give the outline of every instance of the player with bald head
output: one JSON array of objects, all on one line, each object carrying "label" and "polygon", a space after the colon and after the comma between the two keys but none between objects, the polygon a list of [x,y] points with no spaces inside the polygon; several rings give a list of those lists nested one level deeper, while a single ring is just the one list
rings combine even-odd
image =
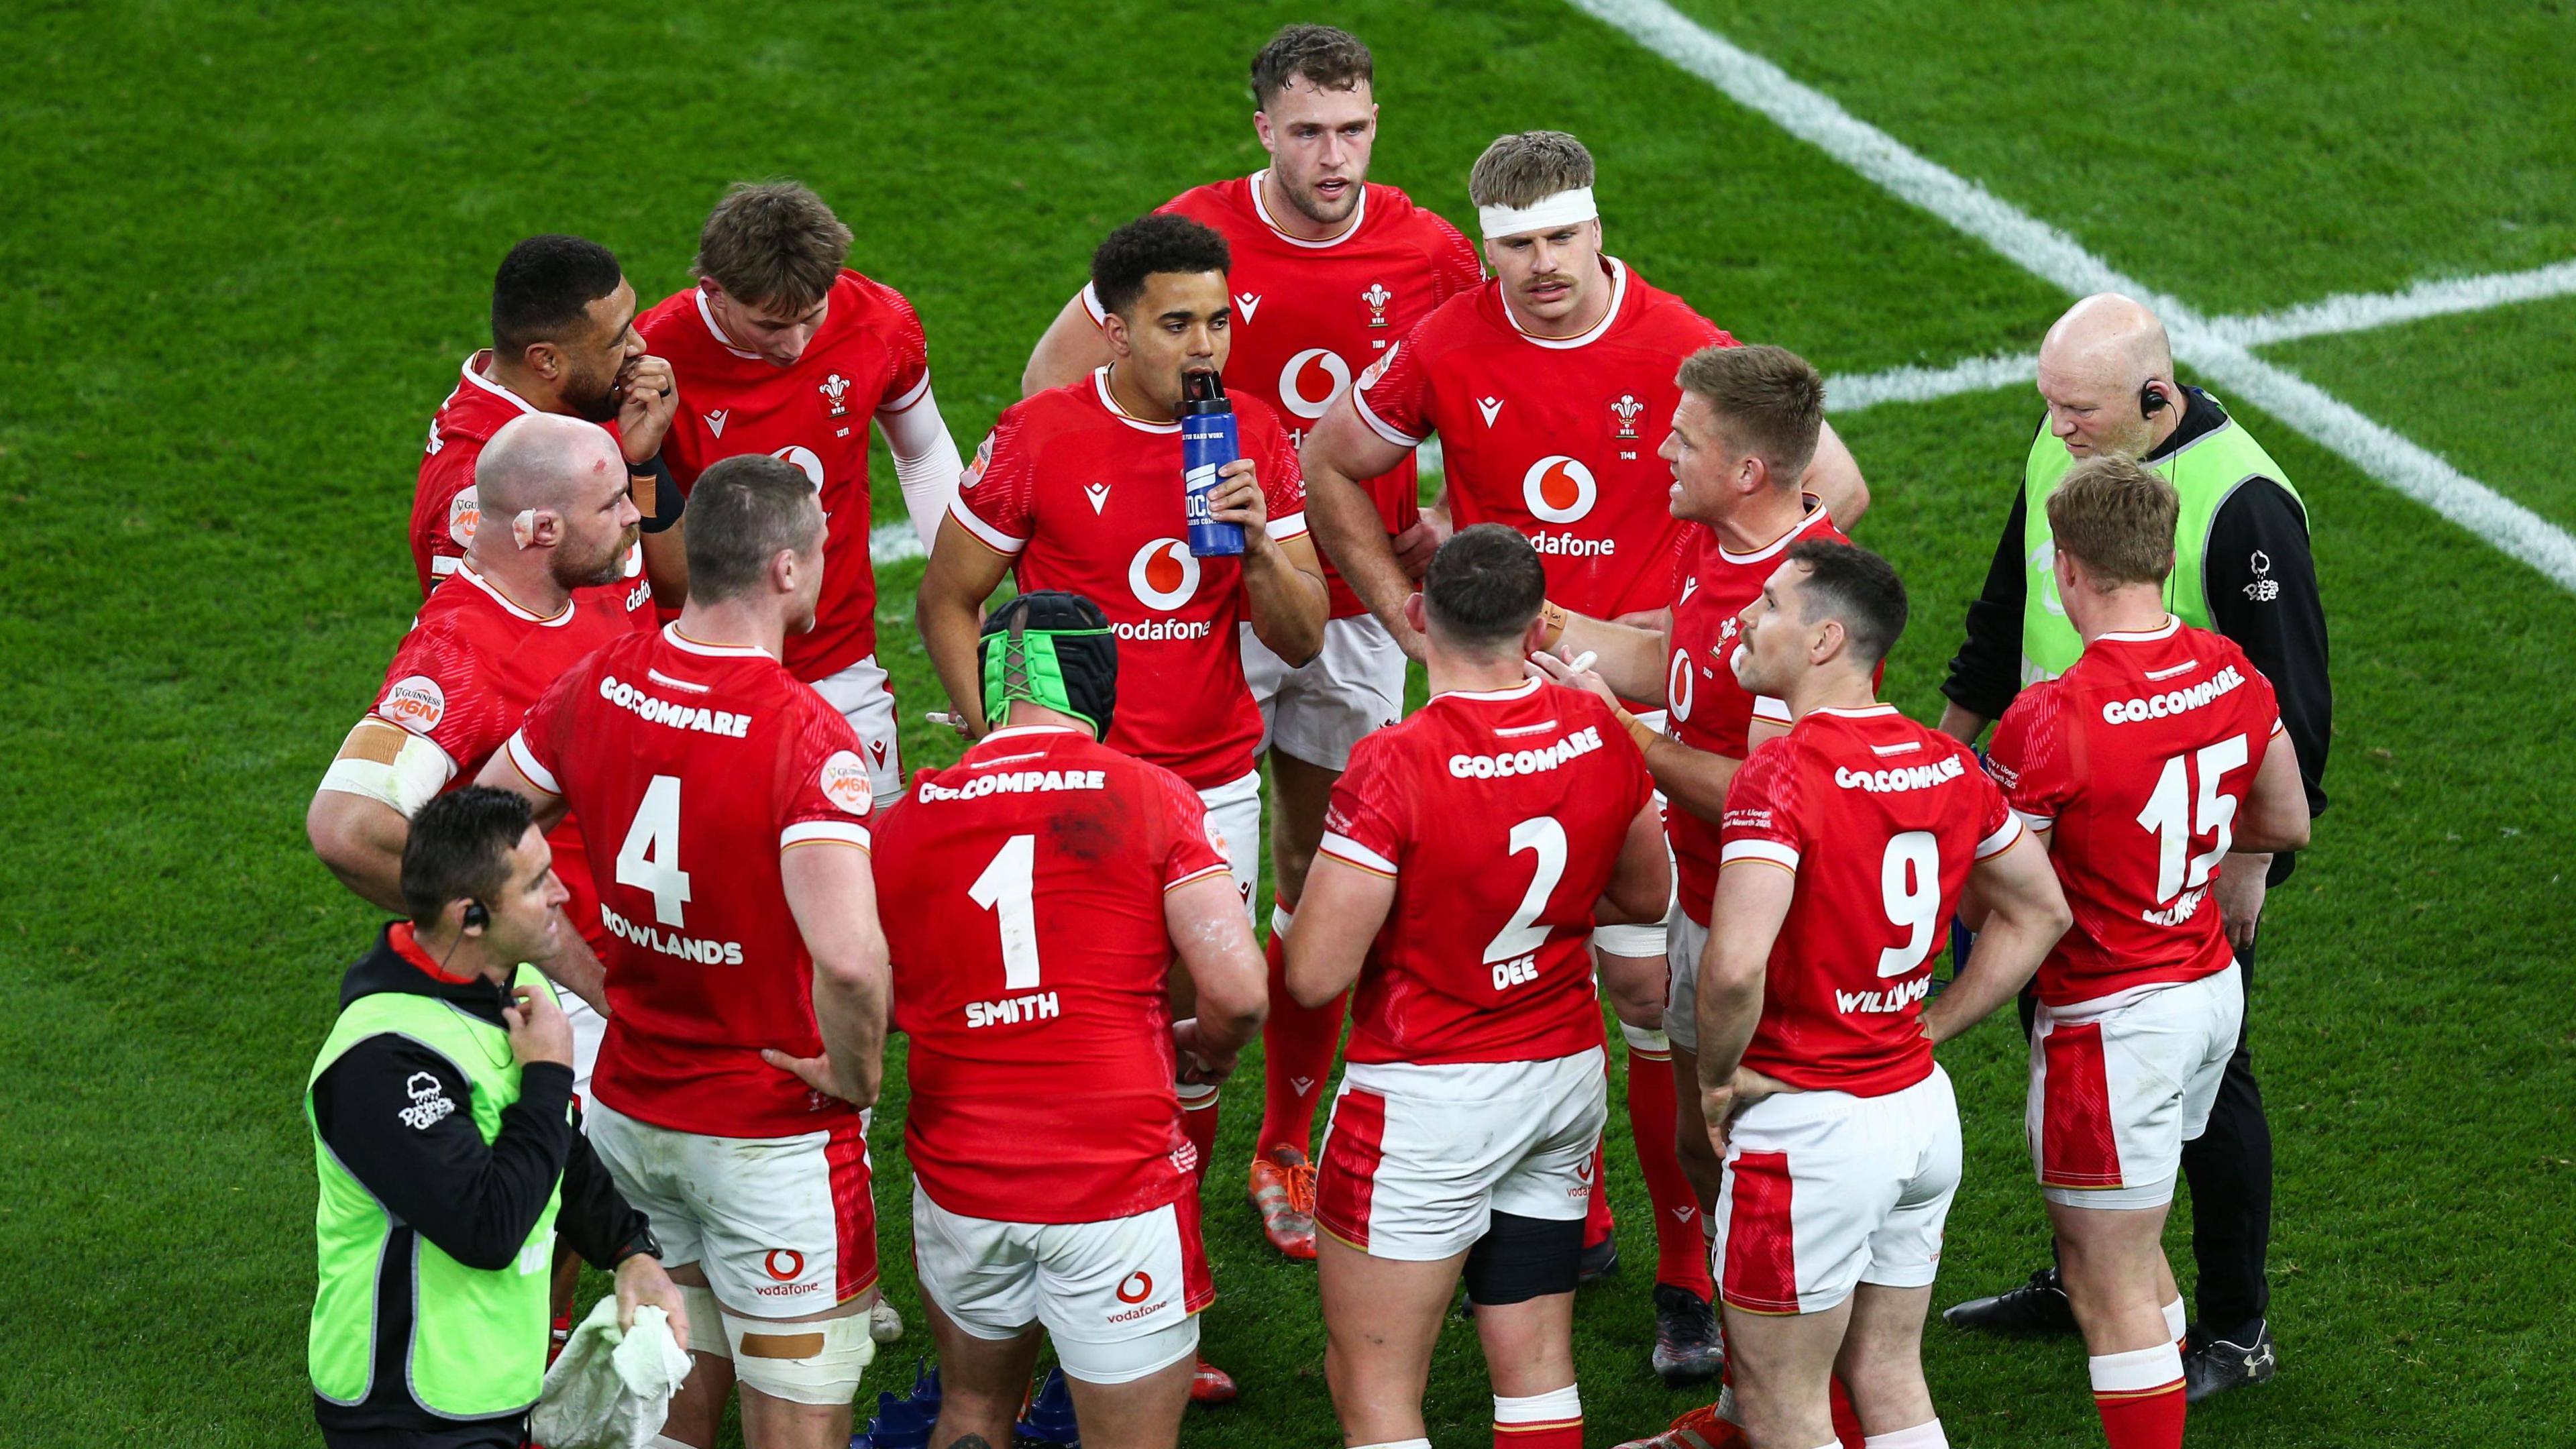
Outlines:
[{"label": "player with bald head", "polygon": [[[631,629],[596,586],[618,582],[637,537],[639,514],[630,496],[630,474],[614,437],[592,422],[568,416],[527,412],[497,429],[475,459],[474,486],[492,526],[477,528],[448,584],[433,592],[396,650],[371,709],[350,732],[308,808],[307,832],[322,861],[358,896],[396,916],[408,912],[398,886],[411,815],[442,791],[470,782],[542,690],[571,665]],[[584,1091],[602,1027],[597,951],[605,940],[578,829],[568,823],[550,833],[556,870],[571,894],[562,949],[553,960],[536,963],[572,994],[564,1001],[576,1030],[576,1092]]]},{"label": "player with bald head", "polygon": [[[2239,646],[2274,688],[2312,813],[2326,806],[2321,781],[2332,727],[2328,643],[2303,502],[2283,471],[2214,395],[2176,381],[2168,331],[2152,309],[2135,299],[2107,292],[2081,299],[2049,329],[2040,351],[2037,382],[2047,413],[2035,432],[1982,595],[1967,611],[1966,639],[1950,666],[1942,730],[1970,743],[2028,686],[2064,674],[2085,651],[2056,583],[2048,500],[2072,468],[2095,457],[2133,460],[2169,481],[2179,500],[2172,571],[2162,584],[2163,606],[2186,625],[2222,635]],[[2182,1150],[2182,1172],[2191,1184],[2198,1301],[2184,1362],[2190,1399],[2271,1377],[2278,1357],[2266,1319],[2269,1295],[2264,1266],[2270,1224],[2272,1143],[2241,1032],[2204,1134]],[[2247,983],[2266,890],[2289,876],[2296,857],[2239,851],[2227,857],[2210,894]],[[1957,1326],[2009,1333],[2073,1333],[2077,1324],[2054,1267],[2008,1293],[1952,1307],[1944,1316]]]}]

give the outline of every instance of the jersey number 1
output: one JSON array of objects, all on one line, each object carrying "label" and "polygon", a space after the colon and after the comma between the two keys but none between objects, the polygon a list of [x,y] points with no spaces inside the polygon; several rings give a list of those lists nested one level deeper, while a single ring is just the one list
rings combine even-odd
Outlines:
[{"label": "jersey number 1", "polygon": [[[2238,733],[2188,754],[2168,758],[2146,805],[2136,818],[2138,824],[2158,837],[2158,903],[2173,901],[2184,889],[2201,887],[2231,846],[2236,797],[2218,793],[2224,775],[2249,763],[2247,737]],[[2211,848],[2186,860],[2189,843],[2195,835],[2215,837]],[[2196,808],[2188,773],[2198,774]]]},{"label": "jersey number 1", "polygon": [[996,914],[1007,991],[1033,990],[1041,980],[1034,907],[1034,834],[1012,835],[970,887],[970,901]]}]

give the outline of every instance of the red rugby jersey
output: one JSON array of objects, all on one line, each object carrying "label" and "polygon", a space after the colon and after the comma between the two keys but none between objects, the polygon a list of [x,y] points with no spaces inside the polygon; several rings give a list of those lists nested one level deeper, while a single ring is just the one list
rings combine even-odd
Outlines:
[{"label": "red rugby jersey", "polygon": [[2038,970],[2041,1000],[2058,1007],[2143,986],[2192,980],[2224,970],[2234,959],[2210,893],[2230,846],[2233,820],[2281,726],[2275,691],[2233,641],[2168,618],[2163,629],[2101,635],[2063,676],[2026,687],[2006,711],[1990,744],[1989,767],[2030,826],[2051,831],[2050,853],[2075,921]]},{"label": "red rugby jersey", "polygon": [[1612,301],[1600,323],[1580,337],[1547,340],[1524,333],[1509,314],[1497,280],[1441,305],[1358,380],[1353,400],[1363,421],[1387,441],[1410,449],[1436,431],[1442,442],[1448,502],[1457,526],[1499,521],[1528,535],[1547,568],[1550,598],[1570,610],[1601,618],[1668,605],[1668,570],[1681,525],[1669,515],[1670,471],[1657,452],[1680,398],[1675,376],[1682,359],[1709,345],[1734,345],[1734,339],[1676,296],[1651,287],[1615,258],[1603,258]]},{"label": "red rugby jersey", "polygon": [[[1685,523],[1677,547],[1666,696],[1668,734],[1690,747],[1741,760],[1746,756],[1749,726],[1756,717],[1786,727],[1790,715],[1783,700],[1753,696],[1740,685],[1731,666],[1743,610],[1754,601],[1790,546],[1807,539],[1849,542],[1820,506],[1812,506],[1797,525],[1765,547],[1742,555],[1727,550],[1710,527]],[[1664,813],[1668,837],[1675,853],[1680,903],[1691,922],[1707,926],[1721,856],[1718,825],[1668,801]]]},{"label": "red rugby jersey", "polygon": [[[1157,209],[1194,218],[1225,236],[1230,251],[1231,354],[1224,378],[1230,395],[1250,395],[1277,409],[1294,448],[1363,371],[1441,302],[1479,286],[1482,276],[1477,250],[1455,227],[1393,186],[1367,183],[1343,233],[1321,242],[1293,236],[1277,226],[1262,195],[1266,172],[1190,189]],[[1365,484],[1391,534],[1410,527],[1418,520],[1418,470],[1410,454],[1396,468]],[[1368,611],[1327,559],[1324,563],[1332,618],[1352,617]],[[1105,315],[1088,284],[1080,295],[1096,322]]]},{"label": "red rugby jersey", "polygon": [[[491,354],[486,348],[466,358],[459,382],[433,416],[417,481],[408,535],[418,582],[425,597],[459,565],[481,521],[481,506],[474,484],[475,463],[492,436],[514,418],[540,409],[487,375]],[[595,611],[621,614],[632,629],[653,628],[655,612],[640,545],[628,552],[621,581],[586,592]],[[614,442],[619,437],[614,422],[600,424]]]},{"label": "red rugby jersey", "polygon": [[[600,608],[609,590],[581,590],[553,617],[541,617],[512,602],[468,566],[460,565],[423,606],[390,662],[372,713],[436,744],[449,760],[448,789],[471,783],[517,728],[529,707],[562,674],[605,645],[634,632],[625,614]],[[568,817],[548,837],[557,873],[572,896],[564,908],[568,920],[599,954],[606,948],[594,886],[577,819]]]},{"label": "red rugby jersey", "polygon": [[1322,853],[1397,881],[1397,895],[1354,990],[1348,1061],[1430,1064],[1554,1059],[1601,1045],[1603,1036],[1587,948],[1595,904],[1611,879],[1629,825],[1653,795],[1644,761],[1609,707],[1590,695],[1532,680],[1513,690],[1436,695],[1410,718],[1364,737],[1331,795]]},{"label": "red rugby jersey", "polygon": [[[1110,395],[1105,367],[1079,382],[1036,394],[1006,408],[964,474],[951,514],[976,540],[1010,558],[1019,590],[1057,589],[1082,594],[1103,609],[1119,641],[1119,700],[1108,745],[1170,769],[1202,791],[1251,774],[1262,723],[1242,670],[1237,625],[1249,619],[1238,558],[1194,558],[1187,549],[1179,423],[1152,423],[1124,412]],[[1238,398],[1235,405],[1241,453],[1256,461],[1272,538],[1283,541],[1305,535],[1304,489],[1296,453],[1271,409],[1253,398]]]},{"label": "red rugby jersey", "polygon": [[857,1110],[761,1060],[763,1047],[809,1057],[823,1049],[811,1002],[812,962],[785,898],[780,862],[787,849],[866,848],[871,789],[857,741],[843,717],[763,650],[692,642],[676,626],[626,636],[572,669],[545,692],[508,745],[513,762],[531,782],[566,799],[596,863],[600,918],[611,938],[605,957],[611,1016],[592,1084],[597,1098],[621,1113],[673,1130],[729,1137],[778,1137],[827,1129]]},{"label": "red rugby jersey", "polygon": [[1937,953],[1973,863],[2009,847],[2023,829],[1967,748],[1882,704],[1863,710],[1816,710],[1753,752],[1730,786],[1721,836],[1723,861],[1729,867],[1786,869],[1796,876],[1793,901],[1769,956],[1763,1011],[1742,1063],[1801,1089],[1883,1096],[1929,1076],[1934,1059],[1918,1020]]},{"label": "red rugby jersey", "polygon": [[[932,1199],[951,1212],[1006,1221],[1079,1224],[1147,1212],[1195,1190],[1192,1151],[1181,1129],[1165,980],[1176,950],[1165,926],[1165,892],[1229,869],[1209,839],[1201,801],[1177,776],[1063,728],[995,730],[950,768],[917,772],[906,797],[874,826],[879,892],[903,907],[885,914],[894,981],[894,1024],[909,1037],[906,1155]],[[1029,1153],[1042,1143],[1047,1190],[1030,1192]]]},{"label": "red rugby jersey", "polygon": [[712,463],[742,453],[768,453],[796,464],[815,485],[826,513],[825,582],[813,631],[788,639],[785,663],[798,680],[821,680],[876,652],[875,587],[870,542],[869,432],[872,415],[916,406],[930,391],[926,336],[912,305],[895,289],[845,269],[827,294],[825,318],[796,364],[782,369],[729,342],[694,287],[670,296],[637,319],[636,326],[654,353],[669,360],[681,401],[661,455],[684,490]]}]

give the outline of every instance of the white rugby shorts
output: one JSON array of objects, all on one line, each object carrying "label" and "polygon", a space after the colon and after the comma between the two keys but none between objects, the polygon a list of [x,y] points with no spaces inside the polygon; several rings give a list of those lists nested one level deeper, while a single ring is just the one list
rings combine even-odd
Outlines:
[{"label": "white rugby shorts", "polygon": [[573,1044],[574,1097],[587,1109],[590,1102],[590,1088],[597,1057],[604,1039],[606,1019],[568,988],[554,985],[555,994],[571,1028]]},{"label": "white rugby shorts", "polygon": [[2060,1205],[2108,1209],[2153,1208],[2171,1203],[2183,1145],[2202,1134],[2243,1021],[2242,969],[2231,962],[2227,969],[2195,981],[2151,986],[2065,1007],[2037,1006],[2031,1035],[2025,1129],[2043,1196]]},{"label": "white rugby shorts", "polygon": [[868,770],[875,808],[886,809],[901,799],[905,791],[896,708],[889,677],[872,654],[829,676],[813,682],[810,687],[844,717],[860,741],[862,758]]},{"label": "white rugby shorts", "polygon": [[1493,1211],[1546,1220],[1582,1219],[1593,1191],[1593,1153],[1606,1119],[1605,1058],[1597,1046],[1574,1055],[1539,1061],[1431,1065],[1353,1063],[1348,1066],[1329,1122],[1318,1171],[1316,1220],[1321,1229],[1376,1258],[1433,1262],[1465,1252],[1487,1232]]},{"label": "white rugby shorts", "polygon": [[1868,1098],[1837,1091],[1781,1092],[1748,1108],[1733,1123],[1716,1210],[1713,1267],[1722,1299],[1733,1310],[1774,1315],[1821,1312],[1837,1306],[1861,1283],[1897,1288],[1926,1287],[1935,1280],[1945,1220],[1962,1173],[1961,1133],[1951,1082],[1938,1065],[1925,1080],[1900,1091]]},{"label": "white rugby shorts", "polygon": [[874,1288],[878,1277],[870,1172],[863,1127],[854,1114],[833,1129],[775,1138],[729,1138],[681,1132],[644,1123],[595,1101],[587,1107],[589,1141],[625,1197],[648,1215],[669,1267],[697,1263],[720,1304],[735,1317],[788,1320],[823,1313]]},{"label": "white rugby shorts", "polygon": [[1400,646],[1371,614],[1327,620],[1320,653],[1304,665],[1292,668],[1260,642],[1248,623],[1239,626],[1243,671],[1264,720],[1263,751],[1275,747],[1307,763],[1338,772],[1346,769],[1352,749],[1361,737],[1402,718],[1406,660]]},{"label": "white rugby shorts", "polygon": [[1662,1029],[1673,1046],[1696,1056],[1698,1049],[1695,1018],[1697,969],[1710,929],[1693,922],[1678,907],[1669,913],[1666,923],[1666,951],[1669,967],[1666,1006]]},{"label": "white rugby shorts", "polygon": [[1225,858],[1248,916],[1257,890],[1263,842],[1261,827],[1261,778],[1257,770],[1235,781],[1198,791],[1220,854]]},{"label": "white rugby shorts", "polygon": [[[1667,910],[1658,921],[1597,926],[1590,939],[1593,947],[1606,954],[1633,959],[1649,958],[1666,952],[1668,924],[1677,917],[1677,871],[1673,868],[1670,846],[1667,840],[1668,880]],[[1640,721],[1657,734],[1665,733],[1667,719],[1666,711],[1655,711],[1637,716]],[[1665,796],[1658,790],[1652,799],[1659,814],[1665,805]]]},{"label": "white rugby shorts", "polygon": [[1196,1188],[1177,1202],[1128,1217],[1074,1224],[1004,1222],[952,1213],[936,1204],[916,1177],[913,1198],[914,1263],[923,1294],[963,1331],[986,1340],[1014,1339],[1034,1323],[1045,1326],[1069,1375],[1087,1382],[1118,1383],[1146,1376],[1196,1352],[1198,1332],[1194,1315],[1214,1301],[1214,1289],[1200,1239]]}]

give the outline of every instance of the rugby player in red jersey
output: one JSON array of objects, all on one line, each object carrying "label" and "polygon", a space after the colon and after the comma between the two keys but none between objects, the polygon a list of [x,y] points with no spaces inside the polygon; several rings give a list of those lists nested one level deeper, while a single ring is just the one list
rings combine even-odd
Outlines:
[{"label": "rugby player in red jersey", "polygon": [[2110,1449],[2172,1449],[2183,1441],[2185,1309],[2160,1242],[2185,1142],[2201,1136],[2242,1023],[2243,987],[2213,894],[2228,852],[2298,851],[2309,839],[2308,803],[2272,686],[2231,639],[2184,625],[2167,610],[2164,589],[2173,565],[2178,497],[2163,477],[2124,458],[2080,462],[2047,498],[2057,590],[2085,651],[2064,675],[2026,687],[2006,712],[1992,743],[1989,767],[2021,819],[2048,850],[2077,924],[2038,967],[2026,1115],[2037,1175],[2055,1233],[2064,1287],[2087,1343],[2091,1385]]},{"label": "rugby player in red jersey", "polygon": [[655,600],[674,607],[685,590],[685,563],[678,525],[682,501],[657,455],[678,402],[668,363],[649,354],[635,327],[636,297],[613,253],[597,243],[571,236],[541,234],[515,245],[496,271],[491,312],[492,346],[466,358],[459,381],[431,420],[408,529],[417,578],[424,597],[460,564],[485,512],[475,481],[478,455],[499,429],[520,416],[546,414],[583,418],[607,429],[628,466],[644,528],[641,546],[626,555],[621,576],[609,581],[616,604],[638,628],[653,625]]},{"label": "rugby player in red jersey", "polygon": [[869,775],[847,721],[779,662],[788,636],[811,627],[823,581],[825,524],[806,475],[783,459],[728,458],[697,478],[687,539],[692,593],[676,623],[629,634],[589,657],[548,688],[480,780],[526,794],[549,829],[570,810],[596,863],[600,914],[613,936],[606,964],[611,1016],[593,1084],[587,1135],[625,1194],[651,1215],[696,1324],[708,1326],[663,1435],[698,1449],[713,1445],[726,1393],[739,1382],[744,1436],[753,1449],[844,1449],[851,1431],[852,1398],[873,1350],[866,1313],[877,1297],[873,1212],[861,1112],[876,1096],[887,999],[886,963],[868,860]]},{"label": "rugby player in red jersey", "polygon": [[[1252,60],[1253,129],[1269,158],[1261,172],[1184,191],[1159,209],[1203,222],[1227,238],[1233,308],[1228,387],[1276,408],[1293,445],[1338,402],[1353,376],[1384,354],[1436,305],[1481,283],[1478,255],[1457,229],[1395,187],[1367,181],[1377,124],[1372,55],[1356,37],[1330,26],[1283,27]],[[1263,720],[1270,771],[1269,845],[1275,898],[1267,953],[1272,1009],[1264,1025],[1264,1110],[1248,1185],[1270,1244],[1292,1258],[1314,1257],[1311,1148],[1316,1109],[1331,1071],[1346,1012],[1340,999],[1309,1011],[1286,999],[1283,946],[1321,832],[1329,792],[1357,739],[1403,713],[1405,659],[1401,649],[1325,559],[1329,608],[1321,653],[1293,669],[1247,631],[1243,639],[1244,669]],[[1112,359],[1098,298],[1088,286],[1065,307],[1034,350],[1022,385],[1025,394],[1073,382]],[[1439,537],[1419,519],[1417,469],[1409,451],[1390,470],[1364,484],[1407,572],[1417,574]]]},{"label": "rugby player in red jersey", "polygon": [[1463,529],[1436,552],[1408,620],[1426,644],[1432,699],[1410,718],[1363,740],[1337,786],[1300,926],[1289,941],[1288,988],[1308,1005],[1355,987],[1347,1067],[1319,1164],[1320,1281],[1327,1334],[1326,1373],[1347,1444],[1381,1449],[1428,1449],[1421,1399],[1451,1296],[1463,1275],[1494,1391],[1494,1443],[1528,1449],[1578,1449],[1584,1440],[1571,1349],[1572,1302],[1606,1099],[1602,1025],[1585,944],[1599,920],[1660,918],[1670,893],[1661,827],[1644,764],[1604,703],[1523,675],[1547,582],[1537,553],[1513,530],[1493,525]]},{"label": "rugby player in red jersey", "polygon": [[[1527,534],[1547,564],[1552,601],[1589,617],[1659,624],[1682,523],[1668,510],[1669,473],[1648,440],[1680,401],[1674,372],[1689,354],[1734,340],[1679,297],[1653,287],[1602,248],[1591,155],[1569,134],[1540,130],[1501,137],[1477,160],[1469,178],[1493,280],[1442,305],[1376,362],[1309,436],[1304,459],[1319,481],[1318,538],[1358,595],[1410,652],[1420,647],[1399,613],[1410,586],[1356,480],[1381,474],[1436,431],[1443,445],[1447,510],[1459,525],[1499,520]],[[1658,1368],[1688,1379],[1715,1372],[1707,1272],[1694,1192],[1672,1150],[1675,1107],[1656,997],[1620,1012],[1630,1052],[1629,1113],[1656,1220],[1658,1297]],[[1866,490],[1848,452],[1826,425],[1798,482],[1847,526],[1866,504]],[[1664,928],[1660,921],[1605,930],[1595,949],[1664,969]],[[1599,1194],[1588,1236],[1592,1267],[1613,1262],[1607,1193]]]},{"label": "rugby player in red jersey", "polygon": [[[1731,781],[1723,820],[1711,932],[1700,965],[1696,1019],[1703,1112],[1724,1149],[1716,1247],[1736,1416],[1754,1449],[1798,1449],[1838,1443],[1828,1398],[1839,1375],[1872,1449],[1934,1449],[1946,1443],[1920,1369],[1920,1336],[1962,1155],[1955,1097],[1931,1050],[2013,997],[2069,921],[2048,861],[1965,747],[1875,701],[1874,677],[1906,621],[1904,586],[1883,559],[1845,544],[1809,539],[1794,543],[1744,616],[1734,672],[1749,694],[1784,700],[1793,723],[1786,735],[1756,747]],[[2000,943],[1984,941],[1944,994],[1925,1008],[1936,948],[1964,889],[1989,904]]]},{"label": "rugby player in red jersey", "polygon": [[684,489],[718,459],[764,453],[795,463],[818,493],[827,517],[826,578],[814,628],[789,639],[785,664],[846,716],[861,741],[875,799],[888,803],[902,792],[902,768],[891,683],[876,659],[875,580],[870,548],[869,424],[884,435],[915,530],[927,549],[955,488],[960,462],[931,390],[926,337],[916,312],[899,292],[844,266],[853,236],[816,194],[790,181],[733,186],[703,225],[695,265],[696,285],[662,301],[637,321],[637,331],[668,360],[685,401],[663,448],[669,467]]},{"label": "rugby player in red jersey", "polygon": [[[986,730],[976,658],[980,608],[1008,572],[1022,589],[1065,589],[1099,603],[1120,642],[1126,701],[1104,743],[1174,772],[1200,794],[1247,913],[1257,884],[1260,717],[1245,681],[1238,635],[1243,625],[1280,658],[1303,663],[1320,649],[1327,598],[1305,524],[1297,460],[1275,415],[1255,398],[1235,399],[1241,457],[1221,470],[1211,516],[1243,527],[1243,554],[1197,558],[1187,548],[1178,415],[1192,374],[1221,373],[1229,356],[1228,245],[1216,232],[1184,216],[1153,214],[1118,228],[1094,253],[1092,287],[1112,313],[1109,333],[1117,360],[1074,384],[1040,393],[1006,408],[967,471],[921,582],[916,615],[926,648],[970,737]],[[1204,1170],[1214,1142],[1219,1097],[1212,1082],[1181,1083],[1185,1124]],[[1204,1402],[1232,1397],[1232,1383],[1205,1365],[1196,1391]]]},{"label": "rugby player in red jersey", "polygon": [[[1044,590],[1015,596],[983,625],[983,706],[993,728],[951,768],[922,771],[875,831],[878,887],[908,908],[887,918],[896,1026],[909,1037],[906,1155],[914,1170],[914,1260],[940,1359],[942,1398],[933,1443],[1008,1445],[1045,1332],[1067,1376],[1082,1443],[1101,1449],[1172,1449],[1191,1393],[1200,1311],[1214,1298],[1199,1237],[1199,1193],[1174,1087],[1176,1070],[1221,1079],[1264,1014],[1264,971],[1227,864],[1210,840],[1198,794],[1172,772],[1101,745],[1117,708],[1118,643],[1099,607],[1075,595]],[[1174,1021],[1166,981],[1176,956],[1195,987],[1195,1016]],[[1032,1192],[1028,1166],[1033,1143],[1047,1164],[1044,1190]]]}]

